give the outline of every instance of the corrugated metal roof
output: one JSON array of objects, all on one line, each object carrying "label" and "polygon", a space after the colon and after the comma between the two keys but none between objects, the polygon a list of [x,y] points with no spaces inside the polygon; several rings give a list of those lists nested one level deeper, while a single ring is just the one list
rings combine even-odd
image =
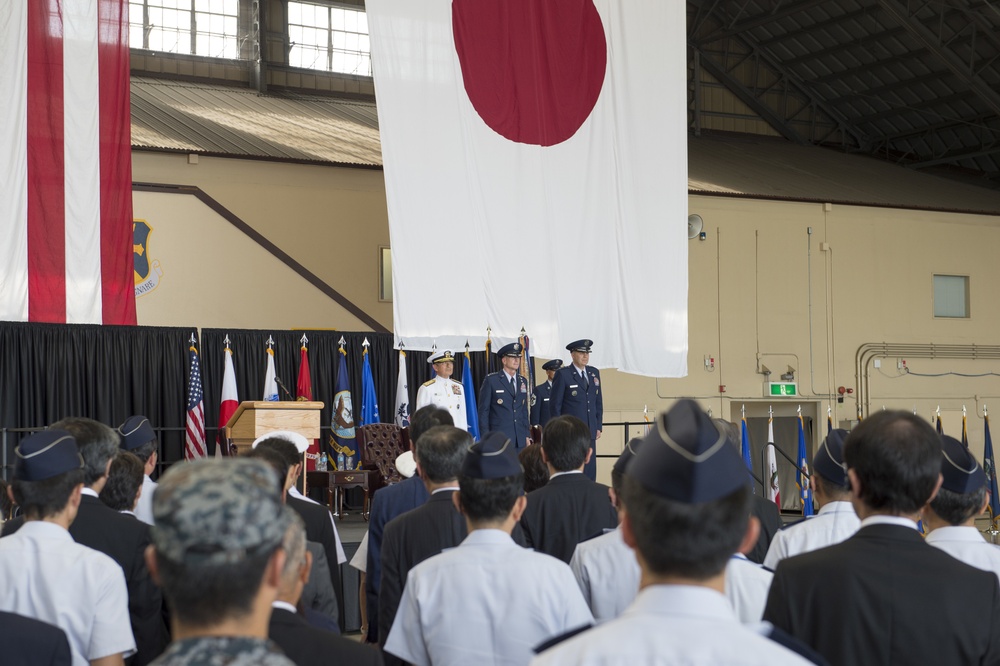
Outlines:
[{"label": "corrugated metal roof", "polygon": [[374,103],[359,101],[301,96],[263,95],[255,91],[214,85],[133,77],[131,81],[132,147],[139,148],[287,160],[316,161],[350,165],[381,166],[382,162],[376,108]]},{"label": "corrugated metal roof", "polygon": [[776,138],[761,137],[708,136],[688,138],[689,192],[761,198],[818,201],[912,209],[923,209],[1000,214],[1000,192],[915,171],[868,156],[846,153],[826,148],[799,145]]}]

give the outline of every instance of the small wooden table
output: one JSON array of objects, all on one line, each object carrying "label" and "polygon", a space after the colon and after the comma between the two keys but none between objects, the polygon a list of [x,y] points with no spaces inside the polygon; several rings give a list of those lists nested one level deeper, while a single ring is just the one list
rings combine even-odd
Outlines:
[{"label": "small wooden table", "polygon": [[371,500],[371,494],[374,484],[376,470],[350,470],[346,471],[333,470],[329,471],[311,471],[307,473],[308,487],[323,487],[327,503],[334,516],[343,519],[343,502],[344,490],[355,487],[361,487],[364,492],[364,500],[362,512],[363,518],[367,521],[369,517]]}]

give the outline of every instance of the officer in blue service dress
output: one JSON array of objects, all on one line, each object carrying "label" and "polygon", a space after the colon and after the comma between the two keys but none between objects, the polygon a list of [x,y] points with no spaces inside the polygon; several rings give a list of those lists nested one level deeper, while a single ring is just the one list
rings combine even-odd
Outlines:
[{"label": "officer in blue service dress", "polygon": [[592,480],[596,480],[596,440],[600,438],[603,425],[603,401],[600,374],[599,370],[588,365],[593,341],[588,339],[581,339],[568,344],[566,348],[572,353],[572,363],[559,369],[555,374],[551,393],[550,408],[552,417],[568,414],[577,417],[587,424],[591,432],[591,447],[594,451],[584,469],[584,473]]},{"label": "officer in blue service dress", "polygon": [[515,445],[516,449],[520,450],[531,443],[527,400],[528,392],[527,380],[518,373],[520,362],[520,355],[523,349],[520,343],[515,342],[505,345],[496,352],[503,370],[487,375],[481,387],[478,404],[480,429],[484,432],[489,431],[502,431]]},{"label": "officer in blue service dress", "polygon": [[531,425],[537,425],[543,427],[552,417],[550,406],[551,392],[554,377],[557,370],[562,367],[563,363],[561,359],[554,359],[547,362],[542,366],[547,375],[547,381],[536,386],[532,398],[532,403],[530,411],[530,417]]}]

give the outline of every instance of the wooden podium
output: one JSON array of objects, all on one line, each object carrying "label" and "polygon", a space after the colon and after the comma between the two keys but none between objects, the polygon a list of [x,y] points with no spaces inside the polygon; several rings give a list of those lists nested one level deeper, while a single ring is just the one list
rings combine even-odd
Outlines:
[{"label": "wooden podium", "polygon": [[243,401],[226,425],[226,434],[233,442],[239,456],[249,449],[255,439],[275,431],[284,430],[296,432],[309,439],[320,439],[321,413],[325,406],[323,402],[289,401]]}]

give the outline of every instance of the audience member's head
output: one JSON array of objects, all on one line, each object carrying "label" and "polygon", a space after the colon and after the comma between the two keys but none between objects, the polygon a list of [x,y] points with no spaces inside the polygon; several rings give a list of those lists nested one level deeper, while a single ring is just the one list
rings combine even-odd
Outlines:
[{"label": "audience member's head", "polygon": [[448,410],[432,405],[427,405],[417,410],[410,418],[409,431],[409,436],[411,444],[411,448],[415,448],[416,443],[423,434],[428,430],[436,426],[454,426],[454,420]]},{"label": "audience member's head", "polygon": [[283,480],[283,487],[287,488],[294,484],[298,476],[298,466],[301,465],[302,457],[295,443],[284,437],[268,435],[257,440],[253,444],[252,451],[259,451],[266,450],[274,452],[282,457],[287,467],[286,476]]},{"label": "audience member's head", "polygon": [[466,517],[471,529],[489,526],[500,527],[511,519],[510,528],[519,519],[525,505],[523,490],[524,474],[514,453],[515,445],[502,432],[487,432],[481,440],[469,448],[464,460],[458,480],[460,490],[455,495],[457,507]]},{"label": "audience member's head", "polygon": [[19,506],[26,520],[42,520],[54,517],[70,508],[68,518],[71,523],[76,514],[75,508],[79,503],[79,494],[85,477],[84,464],[75,441],[68,431],[56,429],[50,429],[27,436],[15,450],[15,462],[13,478],[10,488],[10,499]]},{"label": "audience member's head", "polygon": [[941,478],[941,442],[935,430],[927,422],[911,413],[903,411],[882,411],[868,417],[850,432],[844,443],[844,460],[847,467],[856,512],[862,518],[875,514],[914,516],[936,493]]},{"label": "audience member's head", "polygon": [[984,471],[969,449],[958,440],[946,435],[942,435],[942,462],[941,466],[942,482],[941,488],[930,504],[930,510],[945,523],[952,526],[960,526],[973,523],[974,519],[984,511],[988,501],[987,478]]},{"label": "audience member's head", "polygon": [[722,574],[730,557],[748,544],[756,542],[760,526],[750,516],[752,496],[746,467],[725,433],[692,400],[679,400],[668,412],[658,415],[655,424],[626,468],[622,486],[622,499],[624,503],[623,536],[628,544],[637,550],[640,565],[652,576],[705,582]]},{"label": "audience member's head", "polygon": [[626,469],[629,462],[635,457],[643,441],[643,437],[634,437],[627,442],[621,454],[614,464],[611,473],[611,499],[612,503],[616,508],[620,509],[622,504],[621,496]]},{"label": "audience member's head", "polygon": [[520,450],[518,458],[524,472],[524,492],[528,493],[546,485],[549,479],[549,470],[542,457],[542,452],[541,444],[534,443]]},{"label": "audience member's head", "polygon": [[52,424],[50,428],[68,431],[76,441],[80,453],[83,459],[85,467],[85,477],[84,482],[87,487],[96,488],[107,474],[111,461],[118,452],[119,444],[119,437],[117,432],[108,426],[91,419],[76,417],[69,417]]},{"label": "audience member's head", "polygon": [[120,450],[113,459],[110,468],[107,481],[99,494],[99,498],[109,507],[116,511],[133,511],[139,497],[144,475],[144,465],[140,458],[126,450]]},{"label": "audience member's head", "polygon": [[814,455],[812,463],[813,474],[810,481],[815,491],[815,497],[821,506],[832,501],[849,501],[850,495],[846,466],[843,461],[843,449],[844,443],[849,433],[843,429],[833,429],[826,437]]},{"label": "audience member's head", "polygon": [[563,415],[551,419],[544,427],[542,439],[542,450],[545,462],[556,472],[563,472],[581,469],[591,456],[591,435],[589,427],[579,418],[569,415]]},{"label": "audience member's head", "polygon": [[173,465],[164,475],[153,498],[152,548],[147,553],[147,562],[170,604],[177,624],[203,632],[223,623],[248,619],[270,611],[270,606],[276,597],[285,560],[283,545],[294,515],[281,501],[278,477],[263,460],[233,459],[205,459]]},{"label": "audience member's head", "polygon": [[14,504],[10,496],[8,483],[0,477],[0,526],[5,520],[10,520],[13,516]]},{"label": "audience member's head", "polygon": [[473,443],[472,437],[467,431],[451,426],[436,426],[424,432],[417,441],[414,454],[423,479],[428,483],[439,484],[456,480],[469,446]]},{"label": "audience member's head", "polygon": [[289,467],[287,458],[277,451],[271,448],[266,446],[254,448],[242,455],[243,458],[260,460],[268,464],[275,472],[280,482],[280,486],[277,490],[284,496],[288,489],[291,482],[289,478]]},{"label": "audience member's head", "polygon": [[284,547],[286,554],[285,564],[281,574],[281,580],[278,595],[278,599],[293,605],[297,605],[302,594],[303,587],[307,583],[312,562],[311,555],[306,548],[306,531],[303,521],[298,515],[293,513],[284,541]]},{"label": "audience member's head", "polygon": [[120,437],[121,448],[137,456],[146,468],[145,473],[150,473],[155,466],[158,449],[158,440],[148,419],[140,414],[128,418],[117,430]]}]

